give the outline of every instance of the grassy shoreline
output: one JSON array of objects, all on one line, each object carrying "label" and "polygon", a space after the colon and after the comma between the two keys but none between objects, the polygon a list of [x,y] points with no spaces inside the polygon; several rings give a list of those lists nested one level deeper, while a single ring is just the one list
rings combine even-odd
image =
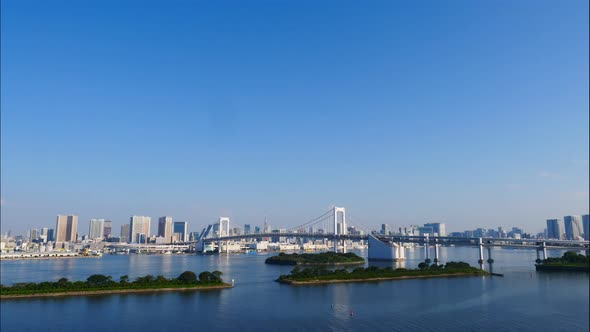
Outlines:
[{"label": "grassy shoreline", "polygon": [[176,278],[170,279],[160,275],[156,277],[149,275],[143,277],[139,277],[134,281],[130,281],[127,275],[121,276],[120,281],[116,282],[109,276],[98,274],[92,275],[85,281],[70,281],[64,277],[55,282],[41,282],[39,283],[27,282],[16,283],[10,286],[0,285],[0,299],[30,298],[41,297],[72,296],[78,296],[112,294],[139,293],[173,291],[188,291],[211,290],[230,288],[234,286],[223,282],[221,278],[222,272],[218,271],[203,271],[197,276],[193,271],[185,271]]},{"label": "grassy shoreline", "polygon": [[291,254],[279,253],[279,255],[270,257],[265,260],[265,264],[278,265],[289,265],[312,266],[333,266],[356,265],[364,264],[365,262],[364,258],[358,256],[353,253],[345,253],[323,252],[325,253],[310,254],[306,253],[302,254],[295,253]]},{"label": "grassy shoreline", "polygon": [[54,297],[77,296],[105,295],[116,294],[150,293],[153,292],[190,291],[198,291],[217,290],[231,288],[234,286],[225,283],[224,284],[208,285],[199,285],[188,287],[177,287],[155,288],[131,289],[91,290],[75,290],[63,292],[31,293],[33,294],[18,294],[0,295],[0,300],[15,299],[37,298],[44,297]]},{"label": "grassy shoreline", "polygon": [[344,269],[329,270],[324,267],[315,267],[303,269],[295,267],[289,275],[280,275],[276,282],[294,285],[306,285],[336,283],[361,282],[369,282],[391,280],[449,277],[484,276],[490,275],[490,273],[471,266],[463,262],[449,262],[443,265],[420,263],[417,269],[408,269],[402,268],[394,269],[391,267],[381,268],[373,266],[365,268],[360,267],[356,268],[351,271]]},{"label": "grassy shoreline", "polygon": [[590,257],[578,254],[573,251],[569,251],[564,253],[562,257],[558,258],[548,258],[544,260],[537,260],[537,264],[535,266],[536,271],[559,271],[582,272],[590,272]]},{"label": "grassy shoreline", "polygon": [[222,289],[233,288],[232,285],[224,283],[225,284],[207,285],[199,285],[188,287],[177,287],[155,288],[131,289],[92,290],[75,290],[63,292],[31,293],[33,294],[18,294],[0,295],[0,300],[33,298],[48,297],[82,296],[100,295],[123,294],[143,293],[179,291],[183,292],[188,291],[197,291],[218,290]]},{"label": "grassy shoreline", "polygon": [[305,281],[289,280],[276,280],[280,283],[288,284],[293,285],[318,285],[322,284],[343,283],[370,282],[375,282],[397,280],[417,279],[434,278],[441,278],[464,277],[483,276],[487,276],[489,273],[448,273],[446,274],[422,275],[415,275],[384,277],[365,278],[353,279],[348,279],[310,280]]}]

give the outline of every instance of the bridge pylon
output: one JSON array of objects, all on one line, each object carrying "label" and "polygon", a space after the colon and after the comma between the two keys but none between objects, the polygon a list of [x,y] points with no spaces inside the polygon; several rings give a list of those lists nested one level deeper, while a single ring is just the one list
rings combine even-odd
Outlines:
[{"label": "bridge pylon", "polygon": [[[344,207],[333,207],[334,229],[334,252],[338,252],[338,248],[339,236],[347,234],[346,223],[346,211]],[[346,245],[344,240],[342,241],[343,247],[343,251],[346,252],[345,245]],[[339,213],[343,217],[339,221]]]}]

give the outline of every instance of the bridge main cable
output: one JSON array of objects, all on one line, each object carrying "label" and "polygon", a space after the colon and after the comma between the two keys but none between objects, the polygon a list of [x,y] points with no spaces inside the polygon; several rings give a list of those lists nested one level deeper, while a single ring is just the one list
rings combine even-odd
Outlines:
[{"label": "bridge main cable", "polygon": [[288,229],[288,231],[290,231],[298,229],[306,226],[316,222],[323,221],[323,219],[324,219],[330,216],[333,214],[333,210],[332,209],[317,217],[301,225]]}]

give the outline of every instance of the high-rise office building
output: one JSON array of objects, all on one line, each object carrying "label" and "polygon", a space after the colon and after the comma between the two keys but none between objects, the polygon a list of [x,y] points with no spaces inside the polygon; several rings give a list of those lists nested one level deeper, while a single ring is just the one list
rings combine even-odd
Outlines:
[{"label": "high-rise office building", "polygon": [[121,226],[120,239],[121,242],[129,242],[130,238],[130,224],[125,224]]},{"label": "high-rise office building", "polygon": [[29,232],[29,239],[31,242],[38,239],[39,235],[39,233],[38,229],[31,229]]},{"label": "high-rise office building", "polygon": [[584,236],[584,240],[589,241],[590,239],[590,215],[587,214],[582,216],[583,224]]},{"label": "high-rise office building", "polygon": [[176,236],[177,241],[185,242],[188,238],[188,223],[186,222],[174,222],[173,225],[173,232]]},{"label": "high-rise office building", "polygon": [[112,236],[112,221],[110,220],[105,220],[104,223],[104,227],[103,236],[106,240],[107,239]]},{"label": "high-rise office building", "polygon": [[560,219],[549,219],[546,221],[547,225],[547,238],[550,239],[554,239],[559,240],[563,239],[563,228],[562,223]]},{"label": "high-rise office building", "polygon": [[56,224],[55,235],[56,248],[60,248],[64,242],[75,242],[77,239],[77,235],[78,215],[58,215]]},{"label": "high-rise office building", "polygon": [[565,216],[564,219],[565,231],[566,235],[566,239],[571,240],[577,240],[581,237],[583,233],[581,224],[582,220],[581,216],[577,215],[573,215],[569,216]]},{"label": "high-rise office building", "polygon": [[158,223],[158,236],[163,237],[165,243],[171,243],[172,241],[172,223],[173,225],[172,217],[164,216],[165,217],[160,217]]},{"label": "high-rise office building", "polygon": [[381,234],[384,235],[389,235],[389,225],[385,224],[382,224],[381,227]]},{"label": "high-rise office building", "polygon": [[96,239],[102,239],[104,235],[104,224],[105,220],[103,219],[91,219],[89,225],[89,238],[93,240]]},{"label": "high-rise office building", "polygon": [[49,229],[47,233],[47,241],[55,241],[55,233],[54,229]]},{"label": "high-rise office building", "polygon": [[446,236],[446,225],[443,223],[427,223],[423,225],[425,226],[423,227],[428,227],[432,228],[433,232],[437,234],[437,236]]},{"label": "high-rise office building", "polygon": [[129,243],[146,243],[150,233],[150,229],[151,217],[145,216],[132,216],[130,219],[130,234]]},{"label": "high-rise office building", "polygon": [[249,224],[245,224],[244,227],[244,234],[247,235],[251,234],[251,225]]}]

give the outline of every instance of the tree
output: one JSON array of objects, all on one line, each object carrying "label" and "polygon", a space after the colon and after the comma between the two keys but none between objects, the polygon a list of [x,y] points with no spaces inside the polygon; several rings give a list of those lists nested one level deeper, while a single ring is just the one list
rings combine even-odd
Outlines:
[{"label": "tree", "polygon": [[156,282],[161,283],[159,284],[164,284],[170,281],[162,275],[160,275],[156,277]]},{"label": "tree", "polygon": [[210,281],[211,276],[211,272],[207,271],[204,271],[199,274],[198,278],[200,282],[204,282],[205,283]]},{"label": "tree", "polygon": [[181,273],[177,279],[178,280],[181,282],[186,283],[196,283],[197,281],[197,277],[195,273],[191,271],[186,271],[182,273]]},{"label": "tree", "polygon": [[420,263],[419,263],[418,267],[421,271],[422,270],[428,269],[429,266],[428,263],[422,262]]},{"label": "tree", "polygon": [[211,281],[220,282],[222,281],[221,276],[223,273],[220,271],[216,270],[212,272]]},{"label": "tree", "polygon": [[120,283],[125,284],[129,282],[129,277],[128,275],[124,275],[120,277]]},{"label": "tree", "polygon": [[102,285],[106,284],[112,280],[111,276],[107,276],[100,274],[94,274],[96,275],[91,275],[91,276],[87,278],[87,283],[91,285]]}]

